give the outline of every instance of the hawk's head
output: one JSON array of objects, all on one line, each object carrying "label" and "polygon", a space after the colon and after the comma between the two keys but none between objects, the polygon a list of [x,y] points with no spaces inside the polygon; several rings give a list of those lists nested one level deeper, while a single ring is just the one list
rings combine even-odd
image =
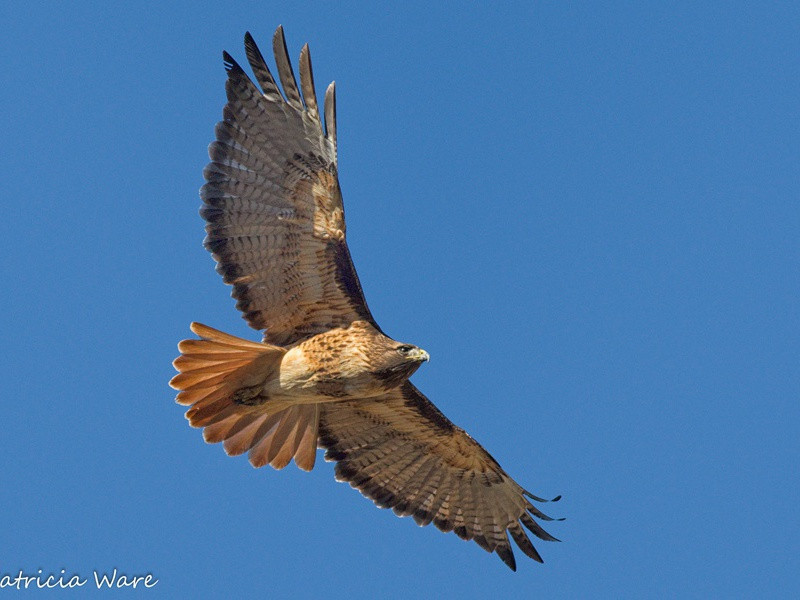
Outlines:
[{"label": "hawk's head", "polygon": [[401,384],[415,372],[423,362],[428,361],[430,357],[427,352],[413,345],[391,341],[386,346],[380,356],[378,364],[374,365],[374,373],[385,389],[391,389]]}]

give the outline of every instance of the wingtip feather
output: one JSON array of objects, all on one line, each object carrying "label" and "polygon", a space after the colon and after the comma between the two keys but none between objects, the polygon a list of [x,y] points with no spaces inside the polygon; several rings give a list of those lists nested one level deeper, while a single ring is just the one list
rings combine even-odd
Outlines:
[{"label": "wingtip feather", "polygon": [[294,74],[289,56],[283,28],[282,26],[278,26],[273,37],[273,51],[276,62],[279,77],[288,103],[297,110],[303,111],[304,107]]},{"label": "wingtip feather", "polygon": [[336,82],[332,81],[326,89],[324,103],[326,137],[332,141],[335,148],[337,140],[336,107]]},{"label": "wingtip feather", "polygon": [[223,50],[223,62],[227,73],[243,71],[241,68],[236,61],[228,52]]},{"label": "wingtip feather", "polygon": [[311,61],[309,44],[305,43],[301,51],[299,62],[300,76],[303,98],[310,116],[319,122],[319,114],[314,83],[312,63]]},{"label": "wingtip feather", "polygon": [[514,572],[517,570],[515,557],[509,545],[505,545],[497,547],[495,551],[504,563]]}]

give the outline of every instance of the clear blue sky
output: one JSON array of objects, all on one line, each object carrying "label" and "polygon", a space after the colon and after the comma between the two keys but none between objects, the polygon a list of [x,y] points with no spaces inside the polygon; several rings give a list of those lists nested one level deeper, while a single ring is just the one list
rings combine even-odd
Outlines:
[{"label": "clear blue sky", "polygon": [[[525,2],[481,8],[425,2],[401,10],[337,3],[160,3],[142,4],[10,2],[2,7],[3,231],[2,237],[2,388],[0,573],[91,573],[93,569],[155,574],[160,583],[141,597],[261,597],[392,598],[418,594],[443,597],[798,597],[799,581],[800,349],[800,10],[795,3],[727,3],[700,9],[693,3],[618,3],[594,8]],[[197,213],[206,149],[224,104],[222,49],[243,62],[242,34],[248,29],[266,48],[276,25],[284,24],[293,58],[310,41],[318,90],[337,79],[340,167],[351,251],[373,313],[390,336],[423,346],[433,356],[413,380],[452,420],[472,433],[522,485],[541,495],[565,497],[546,511],[567,519],[548,528],[564,543],[538,543],[544,566],[519,557],[517,574],[474,545],[381,510],[333,477],[332,465],[320,461],[313,472],[253,470],[243,457],[230,458],[188,426],[169,386],[176,346],[193,319],[253,339],[202,245],[203,223]]]}]

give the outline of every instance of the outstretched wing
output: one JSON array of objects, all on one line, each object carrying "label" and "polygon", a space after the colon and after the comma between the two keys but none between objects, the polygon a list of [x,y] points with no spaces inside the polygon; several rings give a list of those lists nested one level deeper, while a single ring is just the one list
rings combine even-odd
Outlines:
[{"label": "outstretched wing", "polygon": [[409,381],[379,398],[323,404],[320,419],[320,446],[326,448],[325,460],[338,462],[335,472],[338,480],[347,481],[382,508],[392,508],[398,516],[412,516],[420,526],[433,522],[443,532],[453,531],[462,539],[473,540],[488,552],[496,552],[513,571],[517,569],[508,533],[526,555],[537,561],[543,561],[523,530],[523,525],[541,540],[557,541],[533,519],[552,520],[532,505],[529,499],[544,501],[520,487],[482,447],[464,431],[454,425]]},{"label": "outstretched wing", "polygon": [[346,245],[343,205],[337,177],[335,91],[333,82],[324,96],[325,129],[317,105],[308,46],[304,46],[300,58],[300,88],[295,81],[281,26],[273,37],[273,49],[285,99],[249,32],[245,37],[246,53],[261,91],[228,53],[223,54],[228,76],[226,87],[228,101],[209,151],[211,161],[203,173],[207,182],[201,189],[202,215],[207,222],[205,246],[213,255],[225,282],[234,286],[232,295],[252,328],[265,330],[264,341],[284,345],[361,318],[374,324]]}]

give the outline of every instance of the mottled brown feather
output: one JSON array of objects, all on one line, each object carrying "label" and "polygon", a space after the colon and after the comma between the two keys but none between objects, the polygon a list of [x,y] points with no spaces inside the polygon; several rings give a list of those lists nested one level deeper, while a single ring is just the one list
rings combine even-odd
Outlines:
[{"label": "mottled brown feather", "polygon": [[525,525],[542,539],[555,540],[533,521],[531,514],[545,516],[529,502],[525,492],[478,443],[465,432],[454,425],[410,383],[375,399],[354,400],[322,405],[320,423],[320,445],[327,449],[326,460],[337,461],[337,479],[348,482],[381,507],[394,509],[399,515],[412,515],[421,526],[433,522],[441,531],[453,531],[463,539],[472,540],[489,552],[495,552],[512,570],[515,565],[507,531],[525,554],[536,560],[541,560],[519,524]]},{"label": "mottled brown feather", "polygon": [[286,98],[277,93],[277,84],[250,34],[245,37],[246,55],[264,92],[258,89],[231,56],[225,53],[228,103],[223,111],[224,119],[216,128],[216,139],[209,148],[210,163],[203,172],[207,182],[200,192],[204,203],[200,213],[207,221],[205,245],[217,262],[217,270],[232,287],[238,308],[251,326],[264,331],[264,341],[284,346],[359,319],[375,323],[368,309],[346,244],[343,207],[336,166],[335,101],[331,87],[325,98],[326,133],[323,129],[315,96],[310,56],[307,47],[302,52],[300,65],[301,83],[298,87],[287,53],[283,31],[279,27],[273,39],[274,55]]}]

